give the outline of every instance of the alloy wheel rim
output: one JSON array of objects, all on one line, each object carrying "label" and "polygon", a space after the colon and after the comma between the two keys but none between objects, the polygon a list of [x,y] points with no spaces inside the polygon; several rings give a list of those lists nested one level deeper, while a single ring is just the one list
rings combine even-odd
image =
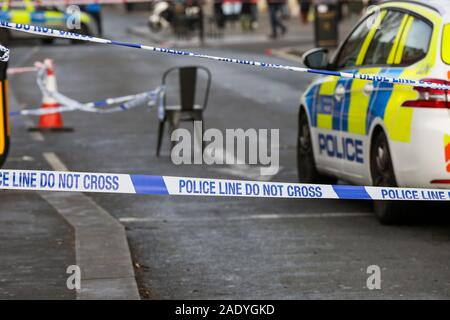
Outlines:
[{"label": "alloy wheel rim", "polygon": [[300,151],[303,155],[308,155],[311,148],[310,138],[308,126],[307,125],[303,123],[301,129],[301,133],[299,137],[299,141]]}]

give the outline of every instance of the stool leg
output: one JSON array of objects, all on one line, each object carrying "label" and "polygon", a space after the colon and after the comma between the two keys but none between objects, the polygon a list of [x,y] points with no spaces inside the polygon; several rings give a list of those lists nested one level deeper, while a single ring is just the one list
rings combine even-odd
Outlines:
[{"label": "stool leg", "polygon": [[202,123],[201,118],[198,114],[193,117],[194,119],[193,123],[194,143],[194,163],[196,164],[200,164],[202,163],[203,155],[203,121]]},{"label": "stool leg", "polygon": [[200,119],[202,123],[201,142],[201,144],[202,156],[204,151],[205,146],[204,139],[203,139],[205,128],[203,116],[203,113],[200,113]]},{"label": "stool leg", "polygon": [[159,122],[159,124],[157,141],[157,145],[156,156],[159,157],[160,153],[161,143],[162,145],[162,140],[164,132],[164,129],[165,119]]},{"label": "stool leg", "polygon": [[169,119],[169,126],[170,124],[169,132],[169,136],[171,143],[171,150],[172,150],[176,143],[176,141],[172,141],[172,134],[175,130],[179,128],[179,126],[181,118],[181,112],[174,112],[170,114]]}]

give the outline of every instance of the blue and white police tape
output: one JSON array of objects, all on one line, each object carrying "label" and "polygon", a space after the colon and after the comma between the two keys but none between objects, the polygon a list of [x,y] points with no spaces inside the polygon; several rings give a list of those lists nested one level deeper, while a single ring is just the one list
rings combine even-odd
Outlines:
[{"label": "blue and white police tape", "polygon": [[[11,116],[27,115],[28,116],[39,116],[48,114],[59,113],[74,111],[78,111],[98,113],[112,113],[125,111],[142,105],[155,106],[160,90],[158,87],[156,90],[137,94],[114,98],[110,98],[103,100],[82,104],[78,102],[64,105],[54,108],[26,109],[18,111],[12,111],[8,114]],[[105,109],[102,108],[118,104],[119,105]]]},{"label": "blue and white police tape", "polygon": [[[99,113],[112,113],[125,111],[146,104],[152,106],[156,105],[158,101],[161,105],[164,92],[163,86],[159,86],[154,90],[137,94],[113,98],[110,98],[94,102],[86,103],[83,104],[56,91],[49,90],[46,85],[46,70],[44,64],[37,63],[35,67],[38,67],[37,82],[39,88],[44,96],[50,97],[56,100],[62,107],[61,112],[78,110],[79,111]],[[44,110],[39,109],[34,111],[38,114],[44,112]],[[105,107],[118,104],[120,105],[105,109]]]},{"label": "blue and white police tape", "polygon": [[34,34],[59,38],[72,39],[132,48],[174,55],[193,57],[207,59],[222,62],[267,68],[277,69],[291,71],[325,75],[353,79],[358,79],[370,81],[413,86],[445,90],[450,90],[450,85],[446,84],[426,82],[425,81],[391,77],[383,75],[375,75],[360,73],[354,73],[312,69],[300,67],[295,67],[236,58],[230,58],[200,54],[172,49],[149,46],[139,44],[116,41],[60,30],[39,26],[25,24],[21,24],[4,21],[0,21],[0,27],[2,27],[17,31]]},{"label": "blue and white police tape", "polygon": [[38,68],[36,67],[15,67],[11,68],[8,68],[7,71],[8,76],[10,75],[14,75],[26,73],[38,71]]},{"label": "blue and white police tape", "polygon": [[0,170],[0,189],[9,190],[85,192],[156,195],[166,195],[175,196],[179,195],[196,196],[227,197],[289,198],[306,199],[341,199],[364,200],[396,200],[419,201],[450,201],[450,190],[437,189],[398,188],[353,186],[339,185],[325,185],[233,180],[198,178],[125,174],[97,173],[50,171],[20,170]]},{"label": "blue and white police tape", "polygon": [[[38,69],[37,84],[43,95],[46,95],[56,100],[65,108],[62,112],[75,110],[87,112],[102,113],[112,113],[126,111],[142,105],[155,106],[158,102],[161,105],[164,93],[164,87],[160,86],[153,90],[137,94],[107,99],[83,104],[62,94],[57,91],[50,91],[45,84],[46,78],[46,68],[41,64],[37,64]],[[105,109],[108,106],[120,104],[117,106]],[[40,109],[36,111],[43,112]]]},{"label": "blue and white police tape", "polygon": [[[18,111],[14,111],[9,113],[10,116],[26,115],[39,116],[49,114],[73,111],[79,111],[99,113],[112,113],[125,111],[143,105],[153,106],[162,101],[162,96],[164,93],[164,89],[162,86],[158,87],[154,90],[137,94],[113,98],[110,98],[94,102],[86,103],[81,103],[62,94],[56,91],[52,91],[48,90],[45,84],[46,68],[41,64],[36,64],[36,70],[38,71],[37,82],[39,88],[43,94],[56,100],[61,106],[56,108],[36,109],[26,109]],[[117,106],[105,108],[116,104]]]}]

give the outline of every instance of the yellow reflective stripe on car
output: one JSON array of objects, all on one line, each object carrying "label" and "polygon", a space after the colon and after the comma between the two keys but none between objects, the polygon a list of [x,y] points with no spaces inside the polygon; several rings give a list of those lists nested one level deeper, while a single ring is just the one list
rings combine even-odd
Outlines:
[{"label": "yellow reflective stripe on car", "polygon": [[87,25],[90,23],[91,23],[91,16],[89,14],[85,13],[82,12],[80,16],[80,20],[82,24],[83,23]]},{"label": "yellow reflective stripe on car", "polygon": [[[390,140],[395,141],[409,143],[411,139],[412,124],[414,113],[414,108],[406,108],[400,106],[407,100],[416,100],[418,93],[410,86],[398,85],[394,85],[391,96],[387,105],[384,116],[384,121]],[[430,69],[435,63],[437,48],[439,42],[440,28],[442,21],[442,17],[435,11],[413,3],[400,2],[395,4],[396,7],[406,9],[410,11],[415,12],[427,19],[433,24],[433,33],[431,37],[429,49],[425,58],[412,67],[407,67],[399,77],[416,80],[422,79],[427,77]],[[399,48],[394,61],[400,63],[408,33],[406,29],[410,26],[406,25],[403,34],[402,39],[399,44]],[[384,9],[388,5],[390,9],[395,5],[394,4],[382,4],[380,8]]]},{"label": "yellow reflective stripe on car", "polygon": [[429,20],[433,25],[433,33],[432,38],[430,42],[430,47],[427,56],[424,60],[427,60],[427,64],[434,65],[437,51],[438,40],[440,35],[440,30],[442,23],[442,18],[439,13],[431,9],[425,7],[419,4],[404,2],[386,3],[379,5],[381,10],[386,9],[398,8],[405,9],[418,14],[424,18]]},{"label": "yellow reflective stripe on car", "polygon": [[[360,80],[356,79],[352,81],[351,90],[350,102],[348,112],[348,129],[347,131],[351,133],[365,135],[366,133],[366,124],[368,113],[369,105],[370,107],[371,94],[365,94],[363,90],[364,86],[371,83],[366,80]],[[376,75],[380,73],[382,69],[380,68],[363,68],[358,71],[361,73]]]},{"label": "yellow reflective stripe on car", "polygon": [[327,129],[331,130],[332,128],[332,114],[327,114],[317,113],[317,128],[323,129]]},{"label": "yellow reflective stripe on car", "polygon": [[[319,92],[319,96],[334,96],[336,87],[339,79],[333,76],[329,76],[324,79],[324,81],[320,86]],[[332,129],[332,114],[326,114],[318,112],[317,113],[317,127],[323,129]]]},{"label": "yellow reflective stripe on car", "polygon": [[33,2],[29,0],[26,0],[24,1],[26,10],[30,11],[34,11],[34,6]]},{"label": "yellow reflective stripe on car", "polygon": [[450,64],[450,24],[448,24],[444,26],[442,40],[442,58],[445,63]]},{"label": "yellow reflective stripe on car", "polygon": [[[411,136],[413,115],[414,113],[414,108],[401,107],[404,101],[417,99],[418,94],[411,86],[399,85],[394,85],[391,96],[388,102],[385,112],[384,121],[389,137],[393,141],[403,142],[407,143],[410,142]],[[410,68],[406,68],[400,76],[401,78],[417,79],[417,70]]]},{"label": "yellow reflective stripe on car", "polygon": [[11,19],[10,17],[11,22],[15,23],[26,24],[30,24],[31,22],[31,16],[29,12],[21,10],[11,10],[10,13]]},{"label": "yellow reflective stripe on car", "polygon": [[400,64],[403,56],[405,43],[406,43],[410,29],[414,20],[414,17],[410,16],[409,16],[404,27],[404,29],[402,33],[402,36],[399,42],[397,52],[396,50],[395,58],[393,62],[395,64]]},{"label": "yellow reflective stripe on car", "polygon": [[43,23],[47,26],[50,26],[56,28],[60,28],[65,27],[66,23],[65,16],[64,18],[64,13],[55,11],[45,11],[44,14],[45,19],[45,23]]},{"label": "yellow reflective stripe on car", "polygon": [[377,19],[366,37],[358,55],[356,62],[356,65],[362,65],[363,62],[368,49],[371,42],[376,32],[379,28],[382,21],[386,15],[388,11],[383,11],[382,13],[381,11],[379,18]]},{"label": "yellow reflective stripe on car", "polygon": [[64,13],[55,11],[45,11],[44,14],[46,19],[63,19],[64,21]]},{"label": "yellow reflective stripe on car", "polygon": [[327,76],[324,80],[324,82],[320,85],[319,94],[320,95],[334,95],[338,80],[338,78],[334,76]]},{"label": "yellow reflective stripe on car", "polygon": [[410,17],[406,14],[403,18],[399,28],[399,31],[396,36],[392,47],[387,60],[387,64],[392,65],[394,62],[396,57],[396,53],[399,46],[400,41],[402,37],[405,33],[404,30],[406,31],[405,27],[407,24]]},{"label": "yellow reflective stripe on car", "polygon": [[450,144],[450,135],[445,135],[444,137],[444,141],[445,145],[446,145]]}]

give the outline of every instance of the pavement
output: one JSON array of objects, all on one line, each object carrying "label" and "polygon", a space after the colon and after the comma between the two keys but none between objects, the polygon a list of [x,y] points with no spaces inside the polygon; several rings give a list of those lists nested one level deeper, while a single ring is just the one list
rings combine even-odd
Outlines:
[{"label": "pavement", "polygon": [[[68,266],[75,265],[74,244],[74,236],[73,229],[55,211],[48,203],[37,195],[17,192],[2,192],[2,203],[0,207],[0,250],[1,254],[0,269],[0,299],[75,299],[75,293],[66,289],[66,270]],[[12,166],[11,161],[6,166]]]},{"label": "pavement", "polygon": [[[371,202],[359,201],[200,198],[101,194],[77,195],[75,201],[66,194],[58,196],[19,192],[2,192],[0,216],[1,253],[0,266],[0,298],[52,298],[65,299],[86,298],[199,299],[446,299],[450,298],[450,221],[445,215],[448,207],[415,206],[413,217],[403,225],[388,227],[380,225],[373,216]],[[138,108],[127,112],[105,115],[76,112],[64,114],[65,125],[75,127],[73,132],[61,134],[29,134],[26,129],[35,118],[12,118],[12,153],[4,168],[54,169],[63,167],[74,171],[103,172],[246,179],[268,179],[272,181],[296,182],[296,139],[299,96],[311,80],[311,75],[225,64],[100,45],[69,45],[62,40],[51,46],[43,46],[32,41],[16,43],[11,52],[11,66],[27,66],[46,57],[54,59],[59,90],[70,97],[84,102],[145,91],[159,86],[164,70],[174,66],[198,64],[208,67],[213,75],[210,101],[205,116],[206,128],[280,128],[280,170],[275,176],[265,177],[256,175],[258,167],[190,165],[177,166],[170,162],[168,140],[166,135],[161,158],[155,157],[157,122],[156,109]],[[259,44],[238,44],[193,49],[204,53],[287,64],[286,58],[265,55],[265,50],[278,44],[264,42]],[[129,25],[141,25],[146,17],[138,12],[127,16],[118,8],[107,13],[105,38],[150,44],[151,40],[126,32]],[[11,110],[39,106],[41,98],[32,74],[10,77]],[[81,272],[88,275],[81,283],[81,290],[74,292],[66,288],[66,267],[81,263]],[[366,285],[370,265],[381,267],[382,290],[369,290]],[[94,253],[102,252],[106,254],[97,259]],[[88,206],[87,212],[76,205]],[[89,218],[96,221],[89,228]]]},{"label": "pavement", "polygon": [[[56,210],[36,193],[2,191],[0,206],[0,299],[75,299],[76,293],[67,289],[66,283],[67,277],[66,271],[68,266],[76,264],[74,230],[63,217],[57,214]],[[27,124],[21,119],[12,119],[13,132],[12,145],[9,157],[4,167],[11,168],[18,167],[26,169],[38,168],[51,169],[45,161],[39,154],[40,147],[30,138],[26,128]]]}]

